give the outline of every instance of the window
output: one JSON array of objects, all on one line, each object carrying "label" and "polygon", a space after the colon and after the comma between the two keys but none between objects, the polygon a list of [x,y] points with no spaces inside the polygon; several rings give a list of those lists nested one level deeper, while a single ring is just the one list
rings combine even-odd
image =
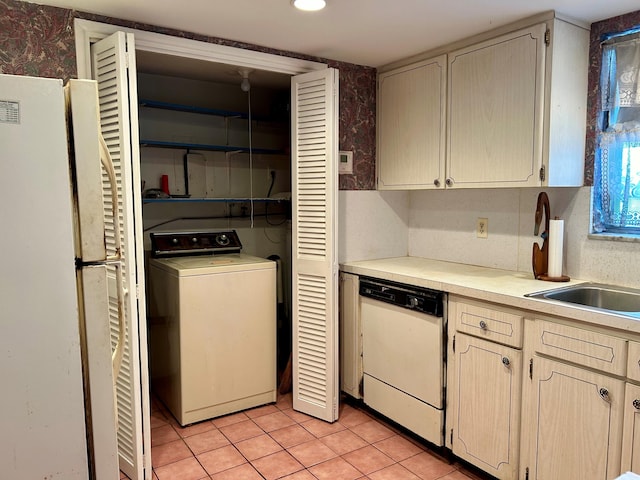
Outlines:
[{"label": "window", "polygon": [[600,130],[597,135],[597,143],[594,174],[593,221],[593,231],[598,233],[607,232],[640,235],[640,34],[616,36],[603,43],[601,87],[601,105]]}]

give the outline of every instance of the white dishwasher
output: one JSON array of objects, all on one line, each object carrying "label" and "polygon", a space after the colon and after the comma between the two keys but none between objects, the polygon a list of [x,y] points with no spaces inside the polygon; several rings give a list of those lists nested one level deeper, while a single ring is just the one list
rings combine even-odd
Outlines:
[{"label": "white dishwasher", "polygon": [[368,406],[439,447],[444,444],[445,349],[446,293],[377,279],[360,277],[360,311],[362,324],[364,381],[363,390],[363,400]]}]

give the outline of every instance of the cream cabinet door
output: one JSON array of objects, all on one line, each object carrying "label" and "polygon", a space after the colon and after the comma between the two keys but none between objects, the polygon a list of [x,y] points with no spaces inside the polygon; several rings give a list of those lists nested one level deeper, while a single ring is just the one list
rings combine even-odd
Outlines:
[{"label": "cream cabinet door", "polygon": [[540,175],[543,129],[543,116],[545,69],[545,23],[521,30],[455,51],[449,55],[448,86],[449,92],[447,158],[447,187],[461,188],[478,187],[515,187],[540,185]]},{"label": "cream cabinet door", "polygon": [[640,474],[640,386],[627,383],[624,407],[624,423],[621,472],[631,471]]},{"label": "cream cabinet door", "polygon": [[445,101],[446,55],[441,56],[380,74],[378,78],[378,151],[377,159],[378,189],[382,190],[403,189],[422,189],[443,187],[444,177],[445,145]]},{"label": "cream cabinet door", "polygon": [[449,402],[447,417],[450,421],[449,432],[453,453],[500,479],[517,479],[522,372],[522,351],[458,333],[455,334],[454,369],[453,374],[449,381]]},{"label": "cream cabinet door", "polygon": [[342,272],[340,273],[339,310],[340,338],[339,336],[341,390],[357,399],[360,399],[361,383],[363,375],[362,358],[362,341],[359,299],[359,276]]},{"label": "cream cabinet door", "polygon": [[529,446],[529,451],[523,454],[523,468],[528,471],[530,480],[560,479],[565,480],[606,480],[616,478],[620,473],[624,381],[566,364],[534,356],[530,393],[534,396],[528,412],[529,425],[525,435],[531,436],[524,443]]}]

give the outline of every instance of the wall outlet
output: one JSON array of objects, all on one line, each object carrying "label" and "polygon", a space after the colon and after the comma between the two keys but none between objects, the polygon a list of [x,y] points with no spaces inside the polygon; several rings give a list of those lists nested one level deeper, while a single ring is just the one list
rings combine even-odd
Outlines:
[{"label": "wall outlet", "polygon": [[476,231],[477,238],[488,238],[488,218],[483,218],[479,217],[477,220]]}]

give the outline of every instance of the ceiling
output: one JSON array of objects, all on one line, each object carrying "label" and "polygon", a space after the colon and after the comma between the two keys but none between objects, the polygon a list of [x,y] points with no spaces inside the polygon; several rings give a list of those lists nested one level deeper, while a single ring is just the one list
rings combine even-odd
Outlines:
[{"label": "ceiling", "polygon": [[327,7],[319,12],[301,12],[292,7],[290,0],[36,0],[32,3],[51,5],[190,32],[362,65],[376,67],[479,33],[546,10],[555,10],[560,14],[574,18],[587,24],[640,9],[639,0],[416,0],[327,0]]}]

